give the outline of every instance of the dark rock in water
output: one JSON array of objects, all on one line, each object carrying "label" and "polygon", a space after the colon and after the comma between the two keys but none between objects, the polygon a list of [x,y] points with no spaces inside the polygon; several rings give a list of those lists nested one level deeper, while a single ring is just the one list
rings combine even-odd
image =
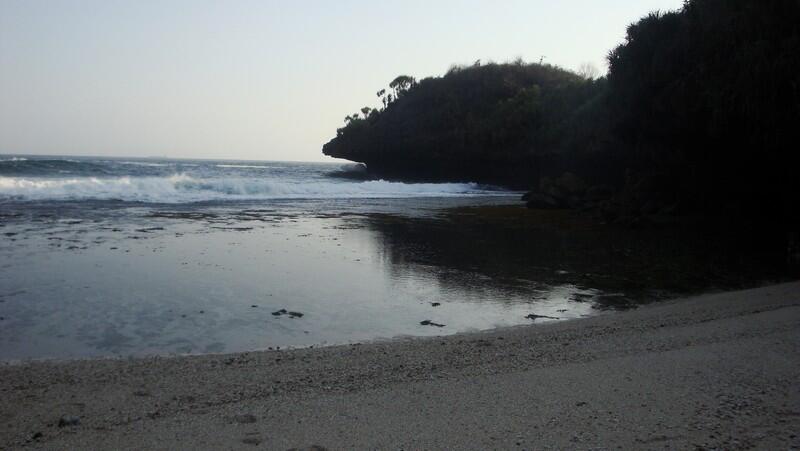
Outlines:
[{"label": "dark rock in water", "polygon": [[434,307],[440,306],[442,304],[438,302],[431,302],[431,306]]},{"label": "dark rock in water", "polygon": [[254,423],[258,420],[257,419],[254,415],[250,414],[241,414],[243,415],[238,415],[234,416],[234,421],[241,424],[250,424]]},{"label": "dark rock in water", "polygon": [[439,324],[429,320],[424,320],[420,322],[421,325],[425,325],[439,327],[444,327],[445,325],[443,324]]},{"label": "dark rock in water", "polygon": [[605,185],[596,185],[587,189],[585,196],[585,201],[596,202],[601,201],[609,199],[613,196],[614,192],[613,188],[609,186]]},{"label": "dark rock in water", "polygon": [[80,424],[80,420],[78,417],[65,415],[59,419],[58,424],[59,428],[76,426]]},{"label": "dark rock in water", "polygon": [[554,180],[549,177],[543,177],[540,181],[539,192],[544,195],[548,196],[556,200],[557,202],[566,198],[570,192],[558,185],[557,180]]},{"label": "dark rock in water", "polygon": [[149,227],[147,228],[136,229],[137,232],[146,233],[148,233],[154,231],[161,231],[165,229],[162,227]]},{"label": "dark rock in water", "polygon": [[579,196],[583,195],[586,190],[586,183],[579,177],[573,173],[569,172],[565,172],[554,181],[554,185],[561,191],[565,192],[570,195],[575,195]]},{"label": "dark rock in water", "polygon": [[535,209],[558,209],[562,207],[558,200],[550,195],[539,193],[534,192],[530,192],[528,198],[526,205],[528,208]]},{"label": "dark rock in water", "polygon": [[256,308],[259,306],[254,304],[250,306],[252,307],[250,308]]},{"label": "dark rock in water", "polygon": [[538,209],[557,209],[566,208],[575,209],[583,207],[589,203],[608,198],[604,193],[597,189],[590,195],[590,190],[584,180],[571,172],[566,172],[557,178],[543,177],[540,181],[538,191],[532,191],[524,195],[522,200],[526,201],[527,208]]},{"label": "dark rock in water", "polygon": [[38,440],[38,439],[43,437],[43,433],[38,431],[31,436],[31,440]]},{"label": "dark rock in water", "polygon": [[328,451],[327,448],[317,445],[312,445],[308,447],[298,448],[292,448],[286,451]]},{"label": "dark rock in water", "polygon": [[548,316],[542,315],[533,314],[529,314],[524,318],[532,319],[530,320],[535,320],[540,318],[553,319],[559,319],[561,318]]},{"label": "dark rock in water", "polygon": [[567,198],[565,202],[568,207],[573,209],[577,209],[581,207],[584,203],[583,198],[577,195],[572,195]]},{"label": "dark rock in water", "polygon": [[273,312],[272,313],[273,316],[278,316],[287,315],[292,318],[300,318],[304,316],[304,314],[300,312],[292,311],[288,311],[285,309],[280,309],[280,310]]}]

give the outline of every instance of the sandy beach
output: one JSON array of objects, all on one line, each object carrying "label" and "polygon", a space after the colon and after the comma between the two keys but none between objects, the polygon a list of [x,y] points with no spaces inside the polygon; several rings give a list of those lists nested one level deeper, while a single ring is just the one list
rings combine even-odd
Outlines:
[{"label": "sandy beach", "polygon": [[0,449],[286,449],[319,446],[331,449],[685,449],[784,449],[800,446],[800,389],[800,281],[744,291],[713,294],[650,305],[626,312],[576,320],[498,330],[491,332],[321,348],[187,357],[30,362],[0,366]]}]

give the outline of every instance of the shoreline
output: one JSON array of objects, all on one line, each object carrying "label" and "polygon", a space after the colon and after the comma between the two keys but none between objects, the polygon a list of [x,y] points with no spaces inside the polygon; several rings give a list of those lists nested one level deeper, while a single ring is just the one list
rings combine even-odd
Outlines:
[{"label": "shoreline", "polygon": [[[436,337],[420,337],[316,348],[205,355],[28,362],[1,365],[0,448],[253,448],[285,449],[315,444],[332,449],[390,448],[580,448],[615,445],[640,448],[707,446],[783,448],[800,445],[794,432],[800,429],[800,297],[800,281],[759,288],[704,295],[646,305],[633,310],[589,318]],[[78,424],[59,427],[60,418],[79,419]]]},{"label": "shoreline", "polygon": [[99,362],[125,362],[151,360],[156,361],[179,359],[210,358],[230,357],[249,354],[272,353],[281,353],[355,347],[360,346],[400,345],[420,341],[463,338],[461,339],[478,339],[485,335],[503,334],[535,327],[543,327],[611,315],[623,314],[652,306],[684,301],[690,299],[714,295],[767,288],[795,282],[780,281],[738,290],[718,290],[671,299],[657,300],[642,304],[636,304],[631,308],[616,310],[604,310],[594,314],[580,317],[568,317],[540,322],[533,321],[527,324],[508,325],[476,330],[455,332],[441,335],[401,335],[390,337],[382,337],[360,341],[333,343],[326,343],[257,349],[246,351],[232,351],[196,353],[125,355],[92,356],[82,357],[48,357],[21,359],[0,360],[0,369],[8,367],[22,367],[32,365],[63,365]]},{"label": "shoreline", "polygon": [[[507,332],[534,327],[540,327],[560,323],[579,321],[600,316],[612,315],[625,312],[652,305],[652,303],[639,305],[630,309],[597,313],[593,315],[582,317],[568,317],[536,323],[508,325],[483,329],[450,333],[441,335],[410,335],[406,334],[390,337],[382,337],[360,341],[303,345],[258,349],[243,351],[171,354],[119,355],[76,357],[48,357],[21,359],[0,360],[0,370],[7,368],[41,365],[52,365],[89,364],[93,362],[125,362],[150,360],[155,361],[178,359],[211,358],[229,357],[249,354],[272,353],[283,353],[354,347],[355,346],[380,346],[400,344],[432,340],[462,338],[475,338],[488,334]],[[653,301],[653,303],[667,303],[671,301]]]},{"label": "shoreline", "polygon": [[792,281],[763,282],[764,283],[739,290],[726,290],[718,289],[712,291],[663,300],[654,300],[647,303],[637,304],[630,308],[614,310],[602,310],[595,314],[578,317],[567,317],[550,320],[546,317],[544,322],[533,321],[527,324],[508,325],[468,331],[461,331],[440,335],[411,335],[405,334],[388,337],[381,337],[359,341],[290,346],[281,346],[241,351],[165,354],[123,355],[92,356],[82,357],[48,357],[21,359],[0,360],[0,368],[42,364],[66,365],[75,363],[106,362],[129,362],[135,360],[161,360],[235,356],[244,354],[299,351],[349,347],[367,345],[387,345],[408,343],[418,341],[459,338],[478,338],[483,335],[507,332],[534,327],[539,327],[568,322],[583,321],[595,317],[625,313],[652,306],[672,303],[700,297],[743,291],[749,291],[792,283]]}]

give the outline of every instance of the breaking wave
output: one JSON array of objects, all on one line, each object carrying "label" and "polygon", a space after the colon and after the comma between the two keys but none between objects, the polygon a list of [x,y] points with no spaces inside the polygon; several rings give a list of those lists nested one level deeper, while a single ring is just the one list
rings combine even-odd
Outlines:
[{"label": "breaking wave", "polygon": [[228,168],[251,169],[279,169],[286,168],[283,166],[275,166],[257,165],[235,164],[217,164],[216,167],[221,168]]},{"label": "breaking wave", "polygon": [[329,181],[319,180],[297,181],[256,178],[197,178],[184,174],[175,174],[165,177],[80,177],[70,178],[0,177],[0,200],[80,200],[84,199],[111,200],[156,203],[185,203],[220,200],[303,199],[447,197],[501,195],[509,192],[486,188],[474,183],[404,183],[379,180],[365,181]]}]

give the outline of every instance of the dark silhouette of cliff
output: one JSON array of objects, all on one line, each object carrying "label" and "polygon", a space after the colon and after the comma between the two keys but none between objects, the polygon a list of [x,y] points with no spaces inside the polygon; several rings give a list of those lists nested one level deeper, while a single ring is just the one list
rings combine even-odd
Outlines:
[{"label": "dark silhouette of cliff", "polygon": [[[390,93],[381,92],[383,107],[347,117],[347,123],[323,149],[324,154],[365,163],[374,176],[409,180],[466,180],[532,188],[534,205],[573,206],[586,204],[585,193],[594,193],[591,201],[609,217],[666,213],[690,213],[783,225],[797,229],[800,185],[795,162],[800,133],[800,1],[688,0],[679,11],[652,13],[628,27],[626,40],[608,54],[609,73],[596,81],[550,65],[514,63],[476,65],[451,69],[446,75],[417,81],[404,75],[392,82]],[[560,199],[555,195],[564,190],[552,181],[556,179],[585,181],[584,188]]]},{"label": "dark silhouette of cliff", "polygon": [[569,150],[580,152],[573,135],[574,124],[583,114],[582,110],[601,93],[604,82],[588,80],[568,71],[551,66],[519,63],[510,64],[488,64],[452,69],[443,77],[427,78],[417,82],[412,79],[403,87],[387,95],[385,90],[380,92],[386,106],[378,110],[364,109],[361,115],[347,116],[347,125],[337,131],[337,136],[322,148],[326,155],[365,163],[371,173],[378,176],[411,180],[465,180],[527,187],[541,165],[551,165]]},{"label": "dark silhouette of cliff", "polygon": [[609,53],[608,110],[613,119],[611,132],[618,141],[621,160],[638,179],[650,178],[648,190],[690,211],[716,211],[726,216],[743,217],[759,216],[797,223],[798,194],[800,190],[795,163],[800,129],[800,2],[793,0],[758,2],[743,0],[695,0],[686,2],[681,11],[651,14],[628,28],[626,42]]}]

